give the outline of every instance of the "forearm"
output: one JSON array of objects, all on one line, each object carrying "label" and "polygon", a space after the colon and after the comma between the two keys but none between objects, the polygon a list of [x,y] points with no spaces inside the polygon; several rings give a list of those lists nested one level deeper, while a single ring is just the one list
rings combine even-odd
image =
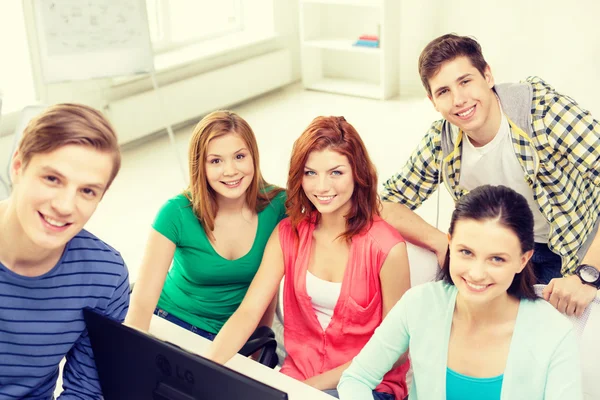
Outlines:
[{"label": "forearm", "polygon": [[241,349],[258,325],[260,318],[257,314],[249,310],[238,309],[229,319],[220,331],[210,346],[205,357],[214,361],[220,364],[224,364],[228,361]]},{"label": "forearm", "polygon": [[400,233],[406,240],[419,246],[437,252],[439,244],[446,241],[446,235],[436,228],[428,223],[413,211],[402,204],[387,202],[383,202],[382,217],[391,225],[400,232]]},{"label": "forearm", "polygon": [[352,361],[350,361],[340,366],[308,379],[304,382],[317,389],[322,390],[335,389],[337,386],[343,373],[350,365]]},{"label": "forearm", "polygon": [[590,246],[590,247],[585,255],[581,261],[580,259],[580,264],[588,264],[600,269],[600,229],[596,234]]},{"label": "forearm", "polygon": [[125,324],[140,330],[147,332],[149,329],[153,313],[156,307],[156,302],[146,299],[144,300],[134,295],[133,297],[125,320]]},{"label": "forearm", "polygon": [[257,326],[265,326],[272,327],[277,303],[277,296],[275,296],[269,305],[269,306],[263,315],[259,322]]}]

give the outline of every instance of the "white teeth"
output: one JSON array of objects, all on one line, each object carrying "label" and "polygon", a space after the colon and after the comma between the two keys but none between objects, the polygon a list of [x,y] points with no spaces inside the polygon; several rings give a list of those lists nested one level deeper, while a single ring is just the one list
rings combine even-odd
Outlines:
[{"label": "white teeth", "polygon": [[474,106],[472,107],[466,111],[462,113],[457,114],[462,117],[464,117],[472,113],[474,109]]},{"label": "white teeth", "polygon": [[316,196],[319,200],[323,201],[327,201],[332,199],[336,196],[334,195],[330,196]]},{"label": "white teeth", "polygon": [[43,217],[45,221],[49,223],[51,225],[57,227],[62,227],[66,225],[68,223],[64,222],[61,222],[53,219],[49,217],[44,215]]},{"label": "white teeth", "polygon": [[234,186],[240,183],[241,179],[236,181],[230,182],[222,182],[225,184],[229,186]]},{"label": "white teeth", "polygon": [[477,285],[469,282],[465,280],[468,286],[476,290],[481,290],[485,289],[488,285]]}]

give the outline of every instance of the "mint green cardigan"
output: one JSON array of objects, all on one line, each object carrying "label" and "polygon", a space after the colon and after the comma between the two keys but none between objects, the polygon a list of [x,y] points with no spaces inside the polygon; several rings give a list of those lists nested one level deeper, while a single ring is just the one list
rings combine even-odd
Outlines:
[{"label": "mint green cardigan", "polygon": [[[379,383],[384,375],[404,352],[409,349],[414,375],[409,394],[409,400],[446,400],[446,374],[449,339],[457,292],[456,287],[440,281],[417,286],[409,290],[388,314],[364,348],[353,360],[350,366],[342,375],[338,388],[341,400],[359,400],[372,399],[372,391]],[[503,379],[501,400],[583,400],[578,344],[572,323],[544,300],[521,300]]]}]

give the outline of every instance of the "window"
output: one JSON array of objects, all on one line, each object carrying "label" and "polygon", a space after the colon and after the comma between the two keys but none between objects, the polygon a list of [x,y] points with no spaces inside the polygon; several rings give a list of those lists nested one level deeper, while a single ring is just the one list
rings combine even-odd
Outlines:
[{"label": "window", "polygon": [[154,50],[159,53],[200,41],[219,37],[242,30],[242,7],[241,0],[146,0],[150,32]]},{"label": "window", "polygon": [[0,92],[2,92],[2,115],[20,110],[26,106],[36,102],[36,97],[28,42],[26,33],[22,1],[3,1],[0,13],[0,49],[2,49],[2,60],[0,64]]}]

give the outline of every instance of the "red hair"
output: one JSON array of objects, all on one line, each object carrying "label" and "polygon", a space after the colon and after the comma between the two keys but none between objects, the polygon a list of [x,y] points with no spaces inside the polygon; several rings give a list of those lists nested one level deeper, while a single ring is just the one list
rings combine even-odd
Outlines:
[{"label": "red hair", "polygon": [[377,173],[374,165],[371,161],[364,144],[356,130],[342,117],[316,117],[295,142],[292,150],[287,185],[287,195],[286,208],[293,228],[296,229],[299,223],[310,215],[317,215],[312,223],[318,223],[320,216],[316,209],[304,192],[302,186],[305,164],[311,152],[329,149],[347,157],[351,167],[355,186],[351,199],[351,208],[346,217],[346,231],[340,236],[350,241],[353,236],[360,233],[371,226],[374,217],[379,215],[380,203],[377,191]]}]

